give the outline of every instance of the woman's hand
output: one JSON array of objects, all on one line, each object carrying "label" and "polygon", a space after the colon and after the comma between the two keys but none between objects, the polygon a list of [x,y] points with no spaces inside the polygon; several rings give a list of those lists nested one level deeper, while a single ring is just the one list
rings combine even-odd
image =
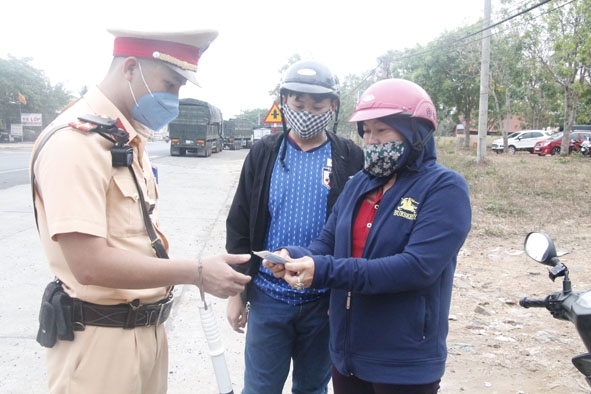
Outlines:
[{"label": "woman's hand", "polygon": [[284,274],[283,279],[292,287],[298,290],[311,287],[314,278],[315,266],[313,258],[309,256],[303,257],[286,263],[284,269]]},{"label": "woman's hand", "polygon": [[[268,260],[263,260],[262,265],[268,268],[273,274],[277,278],[283,278],[285,273],[285,269],[284,264],[274,263]],[[290,255],[287,249],[281,249],[273,253],[276,254],[285,259],[289,259]]]}]

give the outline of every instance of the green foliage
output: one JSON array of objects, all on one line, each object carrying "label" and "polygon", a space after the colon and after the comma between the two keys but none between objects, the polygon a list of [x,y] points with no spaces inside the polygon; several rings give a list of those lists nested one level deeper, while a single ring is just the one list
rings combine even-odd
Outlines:
[{"label": "green foliage", "polygon": [[563,164],[567,164],[571,161],[569,157],[565,156],[560,156],[559,158],[558,156],[557,162]]},{"label": "green foliage", "polygon": [[565,151],[568,147],[568,135],[572,125],[576,123],[580,97],[588,94],[589,84],[589,73],[591,65],[590,43],[591,27],[591,16],[589,0],[581,0],[562,4],[550,3],[549,12],[544,13],[525,34],[528,52],[538,61],[547,77],[561,92],[563,99],[563,113],[561,119],[566,133],[563,142],[562,150]]},{"label": "green foliage", "polygon": [[438,117],[440,121],[449,115],[454,126],[462,120],[472,119],[478,109],[480,72],[480,45],[479,40],[469,45],[463,45],[457,41],[472,31],[472,26],[445,33],[424,48],[418,47],[414,50],[420,54],[406,59],[413,65],[403,67],[413,71],[409,74],[400,73],[401,77],[410,79],[424,87],[438,107],[439,112]]},{"label": "green foliage", "polygon": [[[20,123],[20,113],[42,113],[44,127],[56,117],[59,110],[72,100],[72,95],[66,91],[62,84],[52,85],[42,71],[29,65],[30,59],[24,58],[20,60],[9,55],[7,59],[0,59],[0,117],[6,128],[10,128],[10,123]],[[18,96],[20,92],[26,100],[26,104],[19,103]]]},{"label": "green foliage", "polygon": [[241,118],[245,118],[249,120],[255,125],[261,125],[270,108],[271,107],[267,108],[263,108],[248,110],[243,110],[238,117]]},{"label": "green foliage", "polygon": [[352,114],[358,98],[364,90],[377,80],[372,72],[362,77],[355,75],[349,75],[345,77],[340,86],[341,90],[340,95],[341,99],[341,103],[339,115],[339,121],[337,133],[344,136],[354,139],[357,138],[357,132],[356,125],[348,122],[347,120]]},{"label": "green foliage", "polygon": [[279,93],[281,82],[283,75],[288,68],[295,63],[301,60],[301,56],[300,55],[296,53],[291,56],[288,60],[286,64],[280,69],[278,71],[277,85],[276,86],[272,91],[268,91],[270,96],[279,98]]}]

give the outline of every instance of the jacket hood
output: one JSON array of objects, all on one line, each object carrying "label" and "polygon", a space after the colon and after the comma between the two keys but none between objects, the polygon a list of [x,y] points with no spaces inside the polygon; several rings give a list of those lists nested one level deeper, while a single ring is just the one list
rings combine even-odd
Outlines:
[{"label": "jacket hood", "polygon": [[414,171],[418,171],[422,165],[428,161],[436,161],[436,154],[435,141],[433,137],[433,125],[430,123],[421,119],[406,117],[386,117],[379,120],[387,124],[402,134],[409,146],[409,155],[405,155],[405,162],[401,166],[401,170],[398,172],[403,172],[407,170]]}]

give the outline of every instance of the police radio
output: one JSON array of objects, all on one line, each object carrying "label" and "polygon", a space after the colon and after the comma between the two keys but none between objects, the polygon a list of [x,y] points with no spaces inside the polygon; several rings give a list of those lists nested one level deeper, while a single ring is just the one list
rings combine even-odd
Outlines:
[{"label": "police radio", "polygon": [[106,138],[115,144],[111,149],[112,161],[112,165],[115,167],[130,167],[133,161],[133,148],[128,145],[129,139],[129,134],[125,131],[116,126],[118,121],[88,114],[77,118],[81,121],[90,123],[97,126],[91,130],[98,133],[102,136]]}]

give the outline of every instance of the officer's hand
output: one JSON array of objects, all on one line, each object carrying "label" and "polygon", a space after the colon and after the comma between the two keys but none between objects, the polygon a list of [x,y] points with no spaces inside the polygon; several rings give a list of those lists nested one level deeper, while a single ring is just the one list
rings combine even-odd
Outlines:
[{"label": "officer's hand", "polygon": [[250,258],[249,254],[236,255],[228,254],[221,254],[221,255],[202,257],[202,278],[198,276],[196,285],[201,286],[202,283],[204,291],[217,297],[222,298],[226,298],[230,296],[238,295],[244,291],[246,284],[250,282],[251,277],[240,273],[234,270],[229,264],[241,264],[247,262]]}]

